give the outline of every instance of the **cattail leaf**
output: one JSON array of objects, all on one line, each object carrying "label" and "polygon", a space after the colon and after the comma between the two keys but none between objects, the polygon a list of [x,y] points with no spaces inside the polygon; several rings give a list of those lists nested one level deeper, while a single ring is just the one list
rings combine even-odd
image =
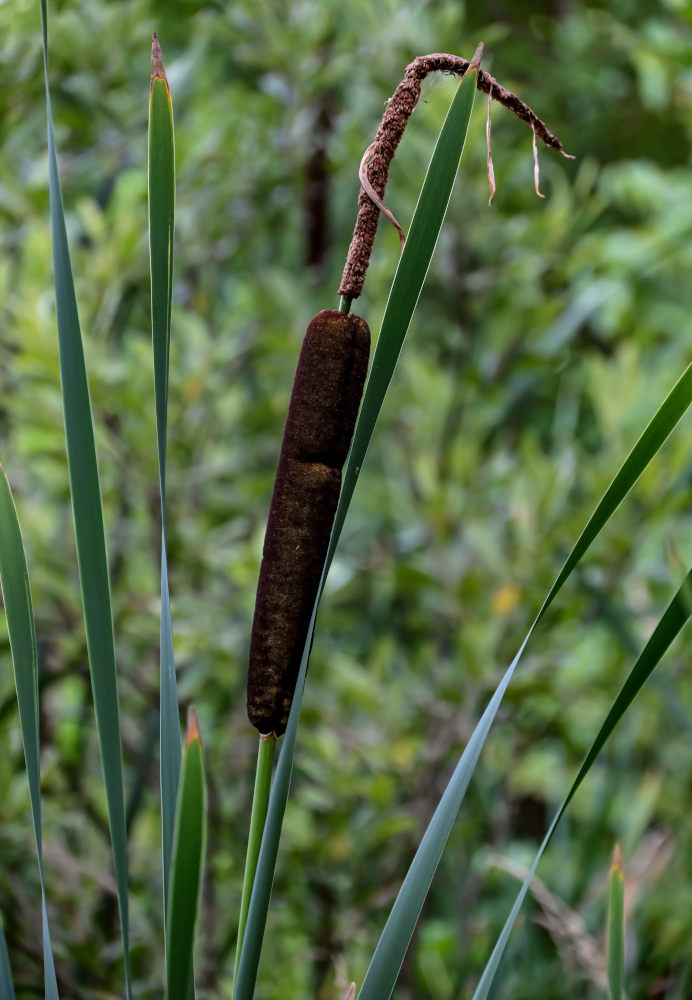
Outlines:
[{"label": "cattail leaf", "polygon": [[2,917],[2,913],[0,910],[0,996],[6,1000],[16,1000],[7,946],[4,934]]},{"label": "cattail leaf", "polygon": [[[45,992],[47,1000],[57,1000],[58,992],[46,908],[46,893],[42,846],[41,799],[40,777],[38,667],[36,635],[28,571],[17,512],[5,470],[0,465],[0,581],[8,628],[30,798],[32,820],[36,845],[42,901],[42,935],[44,960]],[[3,978],[11,979],[3,936],[0,949],[0,997],[14,996],[3,989]],[[6,973],[5,978],[2,969],[4,964]]]},{"label": "cattail leaf", "polygon": [[183,752],[176,815],[167,916],[167,946],[166,955],[168,1000],[185,1000],[195,992],[190,983],[192,969],[194,938],[203,868],[206,828],[206,794],[202,745],[195,710],[190,708],[185,746]]},{"label": "cattail leaf", "polygon": [[148,175],[152,335],[162,532],[161,559],[160,702],[160,746],[163,878],[164,911],[168,904],[168,893],[181,755],[179,712],[173,645],[167,563],[166,519],[165,495],[168,382],[170,344],[173,261],[175,188],[174,138],[172,104],[158,40],[154,34],[152,44],[152,71],[149,106],[148,148],[149,152]]},{"label": "cattail leaf", "polygon": [[103,770],[121,924],[127,997],[131,996],[129,941],[127,842],[124,800],[122,756],[112,615],[102,509],[89,390],[68,245],[54,138],[48,74],[48,53],[46,0],[41,0],[45,84],[48,134],[50,210],[61,379],[71,496],[93,697]]},{"label": "cattail leaf", "polygon": [[559,822],[575,794],[615,728],[673,641],[689,621],[692,611],[692,569],[687,576],[671,601],[620,690],[607,716],[599,730],[574,781],[555,816],[527,874],[473,996],[473,1000],[484,1000],[488,995],[508,940],[533,876]]},{"label": "cattail leaf", "polygon": [[502,678],[472,735],[438,804],[393,906],[359,994],[359,1000],[385,1000],[390,996],[441,855],[505,692],[535,629],[573,570],[686,411],[692,401],[692,364],[673,388],[644,431],[620,469],[574,546],[512,662]]},{"label": "cattail leaf", "polygon": [[433,153],[393,284],[345,471],[343,484],[317,599],[312,612],[292,705],[271,789],[268,810],[242,947],[233,1000],[252,1000],[254,992],[276,861],[281,828],[289,792],[301,700],[319,599],[352,495],[363,458],[426,274],[447,206],[463,149],[475,92],[476,73],[472,72],[458,87]]},{"label": "cattail leaf", "polygon": [[160,478],[165,483],[168,385],[173,269],[175,192],[175,162],[172,100],[157,36],[154,34],[152,42],[152,65],[149,104],[148,147],[148,188],[152,331],[156,400],[156,415]]},{"label": "cattail leaf", "polygon": [[625,954],[624,949],[624,879],[622,867],[620,847],[617,843],[609,876],[608,897],[607,938],[607,966],[611,1000],[621,1000],[623,991]]}]

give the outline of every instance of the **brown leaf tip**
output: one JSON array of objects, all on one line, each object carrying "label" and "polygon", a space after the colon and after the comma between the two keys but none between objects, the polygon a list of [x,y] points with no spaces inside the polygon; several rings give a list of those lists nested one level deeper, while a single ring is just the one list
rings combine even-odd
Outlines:
[{"label": "brown leaf tip", "polygon": [[464,76],[470,72],[475,70],[479,70],[484,49],[484,44],[481,40],[478,45],[470,62]]},{"label": "brown leaf tip", "polygon": [[620,844],[617,841],[614,848],[612,863],[612,869],[618,871],[622,874],[622,853]]},{"label": "brown leaf tip", "polygon": [[185,745],[187,749],[193,741],[198,740],[201,744],[201,738],[197,715],[193,706],[189,706],[187,716],[187,725]]},{"label": "brown leaf tip", "polygon": [[151,64],[151,80],[152,84],[155,79],[161,79],[167,82],[162,56],[160,44],[156,33],[153,33],[152,41]]}]

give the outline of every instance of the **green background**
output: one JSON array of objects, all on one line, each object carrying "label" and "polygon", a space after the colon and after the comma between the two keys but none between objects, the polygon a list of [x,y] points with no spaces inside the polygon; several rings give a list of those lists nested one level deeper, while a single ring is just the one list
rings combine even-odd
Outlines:
[{"label": "green background", "polygon": [[[314,312],[338,305],[336,291],[355,216],[358,164],[406,64],[417,54],[444,50],[468,57],[485,41],[484,67],[537,110],[576,160],[540,149],[542,202],[534,194],[530,130],[497,105],[493,108],[494,205],[487,207],[485,99],[479,94],[459,178],[426,287],[359,483],[320,611],[257,997],[342,997],[351,978],[359,983],[407,864],[468,736],[581,528],[645,424],[690,358],[692,4],[634,3],[283,2],[173,3],[74,1],[49,9],[51,81],[65,203],[94,409],[110,559],[130,821],[133,967],[138,996],[160,997],[163,973],[157,760],[159,532],[146,224],[146,126],[151,31],[159,34],[173,96],[178,177],[168,447],[169,572],[181,701],[198,709],[209,785],[208,860],[196,967],[201,997],[229,996],[256,741],[244,711],[244,677],[257,574],[278,448],[301,335]],[[68,495],[50,258],[45,123],[38,2],[0,2],[0,456],[15,491],[31,573],[41,661],[45,851],[51,927],[62,994],[73,998],[122,996],[118,930]],[[450,841],[397,989],[405,1000],[455,1000],[472,990],[518,887],[497,859],[527,864],[611,699],[692,558],[688,418],[663,450],[551,611],[525,655]],[[626,984],[630,997],[684,997],[690,992],[692,916],[692,685],[684,640],[674,647],[575,801],[539,872],[549,890],[585,920],[583,936],[560,913],[546,934],[540,902],[528,904],[501,969],[496,994],[514,998],[600,997],[588,932],[602,948],[607,876],[614,840],[621,839],[630,894]],[[19,998],[41,994],[40,899],[5,621],[0,622],[0,904]],[[430,78],[393,165],[386,200],[406,229],[434,141],[454,91],[452,78]],[[398,234],[382,224],[362,299],[353,306],[376,335],[399,252]]]}]

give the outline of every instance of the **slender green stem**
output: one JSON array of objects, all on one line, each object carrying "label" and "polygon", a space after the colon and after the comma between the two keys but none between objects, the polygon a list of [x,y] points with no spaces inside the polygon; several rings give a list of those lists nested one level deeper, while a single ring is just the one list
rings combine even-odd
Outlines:
[{"label": "slender green stem", "polygon": [[352,301],[351,298],[341,295],[340,300],[339,311],[345,314],[349,314]]},{"label": "slender green stem", "polygon": [[233,979],[235,985],[239,964],[248,912],[267,812],[276,739],[272,733],[268,736],[261,736],[259,741],[257,764],[243,885]]}]

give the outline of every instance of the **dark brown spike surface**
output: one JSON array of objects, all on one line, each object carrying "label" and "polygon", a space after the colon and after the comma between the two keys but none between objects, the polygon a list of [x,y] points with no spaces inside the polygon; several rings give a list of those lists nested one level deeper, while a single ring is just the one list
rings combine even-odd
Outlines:
[{"label": "dark brown spike surface", "polygon": [[263,551],[250,646],[247,694],[248,717],[259,732],[280,735],[285,731],[307,633],[340,492],[341,472],[351,441],[367,371],[371,335],[365,321],[354,315],[326,309],[315,316],[307,328],[297,367],[284,433],[271,503]]}]

